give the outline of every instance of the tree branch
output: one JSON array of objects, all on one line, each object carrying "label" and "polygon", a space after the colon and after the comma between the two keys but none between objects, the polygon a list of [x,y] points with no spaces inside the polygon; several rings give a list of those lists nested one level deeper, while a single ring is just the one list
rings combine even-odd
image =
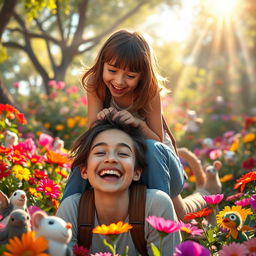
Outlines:
[{"label": "tree branch", "polygon": [[136,6],[123,16],[117,20],[114,24],[100,34],[95,37],[93,37],[89,39],[84,40],[80,42],[80,45],[93,42],[98,42],[104,37],[110,33],[127,19],[139,10],[142,6],[148,2],[148,0],[144,0],[140,2]]},{"label": "tree branch", "polygon": [[62,27],[62,23],[60,15],[60,7],[59,2],[58,0],[56,1],[57,9],[56,15],[57,17],[57,23],[59,30],[62,43],[63,42],[67,42],[65,41],[64,32]]},{"label": "tree branch", "polygon": [[8,23],[14,12],[14,9],[17,3],[17,0],[4,0],[4,2],[2,8],[0,12],[0,40],[1,42],[2,35]]}]

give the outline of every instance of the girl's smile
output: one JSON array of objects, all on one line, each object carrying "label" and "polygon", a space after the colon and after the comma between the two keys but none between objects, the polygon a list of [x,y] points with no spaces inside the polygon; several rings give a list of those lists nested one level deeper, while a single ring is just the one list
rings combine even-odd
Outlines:
[{"label": "girl's smile", "polygon": [[127,69],[123,69],[115,67],[112,63],[104,63],[103,74],[103,80],[106,85],[109,89],[113,97],[119,98],[132,94],[134,90],[137,86],[139,82],[140,78],[140,73],[135,72],[131,72]]}]

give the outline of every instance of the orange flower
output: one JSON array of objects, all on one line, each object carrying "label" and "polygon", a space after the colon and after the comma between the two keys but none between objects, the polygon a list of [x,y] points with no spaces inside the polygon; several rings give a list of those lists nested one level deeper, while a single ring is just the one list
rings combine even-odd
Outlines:
[{"label": "orange flower", "polygon": [[236,180],[236,184],[234,185],[234,189],[236,189],[240,187],[240,191],[243,192],[246,184],[252,182],[252,181],[256,181],[256,171],[254,171],[243,175],[242,177]]},{"label": "orange flower", "polygon": [[3,256],[22,256],[26,255],[41,256],[49,256],[49,254],[43,252],[48,248],[48,241],[43,237],[35,238],[35,233],[33,232],[27,232],[22,235],[21,240],[17,237],[10,239],[8,244],[6,246],[6,250],[7,248],[8,252],[4,252]]},{"label": "orange flower", "polygon": [[107,226],[103,224],[103,225],[95,227],[92,232],[97,234],[108,235],[115,235],[127,232],[133,227],[130,224],[119,221],[117,224],[113,223]]},{"label": "orange flower", "polygon": [[223,183],[227,182],[233,179],[234,175],[232,174],[228,174],[224,175],[224,176],[220,178],[220,181]]},{"label": "orange flower", "polygon": [[209,215],[213,210],[207,207],[199,211],[194,213],[189,213],[185,215],[184,220],[192,220],[192,219],[204,217]]},{"label": "orange flower", "polygon": [[61,165],[70,163],[72,161],[69,158],[63,155],[50,150],[46,152],[46,154],[48,162],[53,163],[55,163]]}]

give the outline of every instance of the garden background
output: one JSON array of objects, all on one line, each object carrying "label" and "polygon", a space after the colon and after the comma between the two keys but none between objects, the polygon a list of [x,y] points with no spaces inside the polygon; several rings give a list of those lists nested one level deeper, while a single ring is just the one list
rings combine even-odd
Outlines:
[{"label": "garden background", "polygon": [[[141,32],[150,43],[158,59],[160,72],[167,79],[166,86],[169,90],[162,93],[162,102],[165,119],[176,137],[178,146],[190,148],[205,164],[220,160],[223,165],[220,174],[225,198],[239,191],[239,186],[234,190],[234,186],[241,175],[255,174],[256,161],[256,133],[256,2],[252,0],[160,0],[107,0],[37,0],[0,0],[0,157],[0,189],[8,195],[19,187],[27,192],[29,204],[36,205],[50,213],[54,213],[58,204],[69,169],[68,150],[73,140],[87,128],[87,102],[86,95],[80,84],[80,78],[84,68],[90,66],[103,42],[114,30],[124,28]],[[14,151],[8,151],[5,140],[7,130],[17,134],[19,143]],[[184,165],[190,179],[183,194],[190,193],[194,188],[194,177],[189,167]],[[249,198],[256,191],[253,186],[239,199]],[[255,182],[255,176],[250,181]]]}]

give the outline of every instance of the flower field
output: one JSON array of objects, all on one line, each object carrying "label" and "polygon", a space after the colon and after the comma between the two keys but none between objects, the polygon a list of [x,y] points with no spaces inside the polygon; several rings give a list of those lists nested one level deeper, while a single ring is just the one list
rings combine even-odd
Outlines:
[{"label": "flower field", "polygon": [[[221,194],[204,197],[209,206],[198,213],[191,213],[185,216],[184,220],[177,223],[152,216],[146,220],[160,233],[159,239],[164,239],[166,234],[180,230],[184,241],[176,249],[174,255],[196,255],[256,255],[256,149],[256,117],[243,117],[239,130],[229,130],[218,136],[197,139],[193,140],[193,150],[203,163],[211,163],[216,160],[222,161],[222,167],[219,173],[222,184],[222,190]],[[32,131],[31,126],[20,111],[10,105],[0,104],[0,190],[8,197],[17,189],[26,191],[28,210],[31,214],[39,208],[52,215],[56,212],[70,169],[71,160],[68,156],[68,151],[65,146],[61,133],[55,135],[47,130],[52,124],[46,125],[46,119],[41,130]],[[23,235],[22,239],[10,240],[6,246],[1,246],[1,252],[5,255],[48,255],[42,253],[46,247],[44,239],[35,239],[33,231]],[[113,233],[115,238],[119,233],[126,232],[131,228],[128,224],[119,223],[108,227],[97,227],[94,232],[104,234],[108,237],[112,235],[112,239],[106,241],[106,246],[110,248],[111,253],[99,253],[93,255],[118,255],[124,252],[115,252]],[[184,168],[188,175],[188,181],[184,189],[184,195],[190,194],[195,188],[193,174],[189,167],[184,162]],[[205,219],[213,210],[216,214],[216,225],[207,225]],[[74,250],[75,255],[88,255],[88,250],[75,245]],[[153,255],[161,255],[161,248],[152,245]],[[67,122],[67,127],[72,130],[73,123],[79,120],[75,118]],[[30,250],[32,254],[23,254],[26,250]],[[187,136],[193,136],[190,134],[183,134],[180,138]],[[30,132],[30,136],[24,136],[25,132]],[[65,138],[63,129],[60,130]],[[27,244],[28,239],[32,242]],[[75,136],[80,132],[76,131]]]}]

